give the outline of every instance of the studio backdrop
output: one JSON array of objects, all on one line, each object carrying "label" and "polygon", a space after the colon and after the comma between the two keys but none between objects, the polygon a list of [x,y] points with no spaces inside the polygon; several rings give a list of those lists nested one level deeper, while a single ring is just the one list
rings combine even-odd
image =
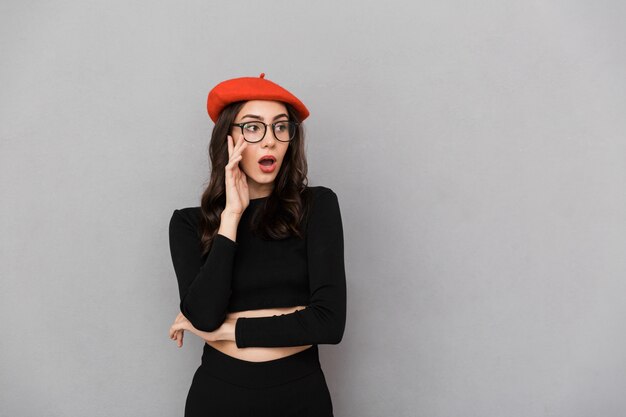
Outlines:
[{"label": "studio backdrop", "polygon": [[178,309],[178,291],[168,246],[168,221],[175,208],[196,206],[209,178],[208,145],[213,124],[206,113],[206,94],[220,80],[261,74],[297,93],[312,113],[305,123],[309,184],[329,186],[338,196],[344,228],[348,311],[343,341],[318,347],[337,416],[510,417],[617,417],[625,415],[626,223],[626,6],[618,1],[287,1],[4,1],[0,7],[0,415],[13,417],[146,416],[181,416],[192,375],[199,363],[203,341],[189,333],[181,350],[167,336]]}]

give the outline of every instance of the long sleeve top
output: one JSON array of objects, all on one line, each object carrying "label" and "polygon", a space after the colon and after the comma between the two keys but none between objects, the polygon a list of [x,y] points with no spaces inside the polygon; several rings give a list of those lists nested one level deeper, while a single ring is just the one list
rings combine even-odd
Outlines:
[{"label": "long sleeve top", "polygon": [[292,237],[278,240],[263,240],[252,233],[247,222],[255,210],[261,210],[267,197],[251,199],[239,222],[236,241],[217,233],[208,255],[201,255],[199,223],[200,207],[189,207],[174,210],[169,225],[169,243],[174,270],[177,278],[180,298],[180,309],[195,328],[205,331],[213,331],[220,327],[229,312],[295,306],[308,306],[292,313],[262,317],[239,317],[236,322],[235,337],[236,347],[274,347],[316,344],[338,344],[343,336],[346,318],[346,287],[342,222],[337,195],[329,188],[322,186],[311,187],[313,203],[306,226],[305,238]]}]

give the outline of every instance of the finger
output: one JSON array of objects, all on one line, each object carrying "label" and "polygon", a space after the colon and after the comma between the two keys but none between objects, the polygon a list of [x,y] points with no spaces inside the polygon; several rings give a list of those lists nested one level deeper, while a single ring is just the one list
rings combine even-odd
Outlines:
[{"label": "finger", "polygon": [[176,331],[177,332],[180,325],[178,322],[174,322],[171,326],[169,330],[170,336],[170,338],[174,339],[176,335]]},{"label": "finger", "polygon": [[244,150],[248,146],[248,142],[246,142],[242,137],[241,142],[234,150],[232,155],[230,156],[242,155]]},{"label": "finger", "polygon": [[242,155],[240,154],[236,154],[238,155],[233,155],[229,160],[229,164],[233,165],[241,159],[242,159]]},{"label": "finger", "polygon": [[246,146],[247,146],[248,142],[247,143],[242,135],[238,140],[237,142],[237,146],[235,146],[234,150],[236,151],[240,150]]},{"label": "finger", "polygon": [[243,138],[244,137],[240,137],[235,143],[233,139],[233,145],[230,152],[229,156],[229,160],[230,160],[238,155],[240,155],[245,147],[246,147],[247,143]]},{"label": "finger", "polygon": [[228,134],[227,139],[228,152],[229,158],[232,153],[234,145],[233,142],[234,142],[232,137],[229,135]]},{"label": "finger", "polygon": [[239,194],[241,195],[242,192],[246,190],[247,186],[245,175],[245,173],[241,170],[240,169],[239,174],[239,175],[236,182],[236,187],[238,191]]},{"label": "finger", "polygon": [[231,171],[238,163],[242,158],[241,154],[232,158],[225,167],[226,170]]}]

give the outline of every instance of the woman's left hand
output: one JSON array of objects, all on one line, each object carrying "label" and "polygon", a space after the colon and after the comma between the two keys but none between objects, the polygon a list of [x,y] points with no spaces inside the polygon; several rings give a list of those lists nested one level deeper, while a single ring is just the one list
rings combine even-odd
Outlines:
[{"label": "woman's left hand", "polygon": [[211,332],[202,331],[195,328],[183,314],[179,313],[169,331],[169,338],[177,341],[178,347],[182,347],[184,331],[187,330],[206,341],[215,341],[224,339],[223,335],[224,331],[223,330],[225,326],[233,324],[234,320],[228,319],[217,329]]},{"label": "woman's left hand", "polygon": [[184,330],[190,330],[190,327],[193,327],[186,317],[180,312],[175,319],[173,324],[169,330],[169,335],[170,339],[178,341],[177,342],[178,347],[182,347],[183,343]]}]

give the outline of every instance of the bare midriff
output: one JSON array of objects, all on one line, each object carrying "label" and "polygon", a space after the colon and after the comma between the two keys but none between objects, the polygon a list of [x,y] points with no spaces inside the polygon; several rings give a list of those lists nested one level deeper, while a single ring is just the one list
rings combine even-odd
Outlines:
[{"label": "bare midriff", "polygon": [[[292,355],[312,347],[312,345],[281,347],[252,347],[238,348],[235,341],[225,340],[219,340],[206,343],[225,354],[241,360],[256,362],[268,361],[281,358]],[[307,308],[306,306],[296,306],[292,307],[250,310],[227,313],[226,320],[232,320],[241,317],[261,317],[287,314]]]}]

